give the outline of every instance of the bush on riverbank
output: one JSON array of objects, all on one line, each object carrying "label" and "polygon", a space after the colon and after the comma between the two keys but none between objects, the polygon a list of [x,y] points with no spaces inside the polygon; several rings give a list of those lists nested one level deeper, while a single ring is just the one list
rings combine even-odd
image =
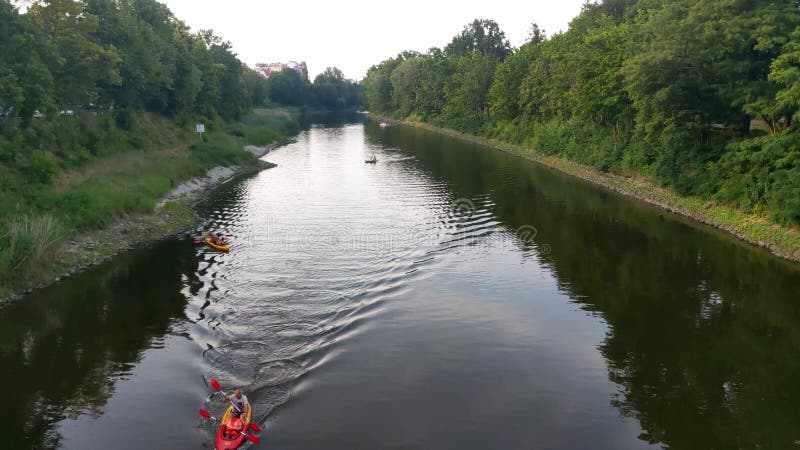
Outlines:
[{"label": "bush on riverbank", "polygon": [[23,215],[10,218],[5,228],[7,231],[0,238],[5,244],[5,250],[0,252],[0,269],[3,277],[16,278],[23,275],[32,265],[47,264],[53,255],[59,242],[61,233],[56,221],[52,216],[46,215],[36,217]]},{"label": "bush on riverbank", "polygon": [[244,117],[238,122],[228,129],[228,133],[238,137],[246,137],[247,143],[252,145],[261,146],[283,139],[283,137],[296,135],[300,130],[300,125],[297,118],[299,112],[282,108],[280,109],[257,109]]}]

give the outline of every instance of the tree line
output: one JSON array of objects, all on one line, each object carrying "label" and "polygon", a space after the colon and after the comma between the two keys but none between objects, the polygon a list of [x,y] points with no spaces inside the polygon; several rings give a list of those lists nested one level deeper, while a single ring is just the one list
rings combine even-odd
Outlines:
[{"label": "tree line", "polygon": [[269,97],[272,102],[289,106],[318,108],[333,111],[355,110],[360,108],[362,104],[361,86],[356,82],[350,79],[346,79],[341,70],[335,67],[328,67],[325,71],[316,76],[311,84],[307,72],[299,73],[293,70],[283,70],[273,74],[268,78],[269,92]]},{"label": "tree line", "polygon": [[268,87],[263,77],[245,67],[231,50],[231,45],[209,30],[193,32],[163,4],[153,0],[34,0],[25,13],[21,13],[7,0],[0,1],[0,106],[27,121],[38,111],[51,116],[61,111],[94,104],[114,107],[119,110],[144,110],[170,116],[201,115],[237,118],[249,107],[265,102]]},{"label": "tree line", "polygon": [[309,84],[308,77],[289,70],[267,79],[243,64],[232,51],[231,44],[209,30],[192,31],[163,4],[155,0],[34,0],[23,14],[7,0],[0,0],[0,112],[5,116],[15,116],[27,121],[39,114],[50,116],[90,105],[99,105],[125,111],[144,110],[172,117],[191,116],[220,116],[226,119],[235,119],[254,106],[261,106],[270,101],[288,105],[315,106],[333,109],[356,108],[360,102],[357,84],[346,79],[338,69],[330,68]]},{"label": "tree line", "polygon": [[363,81],[365,100],[371,112],[426,121],[434,124],[527,145],[540,152],[565,156],[607,171],[651,179],[686,195],[694,195],[757,212],[769,212],[776,221],[800,224],[800,2],[793,0],[607,0],[586,4],[566,31],[549,36],[534,23],[527,42],[514,49],[494,20],[475,20],[442,49],[432,48],[425,53],[405,52],[371,67]]}]

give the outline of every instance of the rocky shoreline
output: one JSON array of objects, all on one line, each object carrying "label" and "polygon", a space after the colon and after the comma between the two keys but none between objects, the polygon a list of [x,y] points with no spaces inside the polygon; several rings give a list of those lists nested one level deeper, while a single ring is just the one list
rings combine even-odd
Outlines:
[{"label": "rocky shoreline", "polygon": [[[91,268],[103,264],[118,255],[141,245],[181,233],[192,226],[196,219],[193,206],[215,188],[236,176],[257,172],[276,166],[266,161],[259,160],[256,165],[243,167],[218,166],[208,170],[205,176],[195,178],[182,182],[158,201],[153,212],[149,214],[129,215],[118,219],[110,226],[101,230],[73,235],[63,243],[58,252],[58,260],[51,270],[37,282],[31,284],[21,291],[10,294],[0,300],[0,308],[8,305],[39,289],[52,285]],[[262,147],[248,145],[243,148],[258,158],[291,141],[274,142]]]}]

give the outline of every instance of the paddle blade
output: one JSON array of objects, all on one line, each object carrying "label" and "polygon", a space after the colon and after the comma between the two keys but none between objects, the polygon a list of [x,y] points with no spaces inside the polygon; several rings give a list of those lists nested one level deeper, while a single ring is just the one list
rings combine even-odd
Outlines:
[{"label": "paddle blade", "polygon": [[252,431],[257,432],[255,433],[261,432],[261,429],[256,423],[252,422],[251,421],[249,425]]},{"label": "paddle blade", "polygon": [[210,383],[213,389],[217,391],[221,391],[222,389],[220,383],[214,378],[213,377],[210,381]]},{"label": "paddle blade", "polygon": [[260,443],[260,439],[258,437],[248,434],[246,434],[247,439],[251,441],[251,442],[255,444],[259,444]]},{"label": "paddle blade", "polygon": [[207,419],[211,418],[211,414],[208,411],[201,409],[200,408],[199,412],[201,416]]}]

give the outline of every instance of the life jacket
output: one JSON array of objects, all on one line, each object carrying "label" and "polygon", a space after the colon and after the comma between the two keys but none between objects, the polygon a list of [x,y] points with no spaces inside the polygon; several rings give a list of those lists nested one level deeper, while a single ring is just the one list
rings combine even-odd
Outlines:
[{"label": "life jacket", "polygon": [[226,437],[234,437],[238,435],[242,431],[243,427],[243,423],[242,419],[237,417],[238,418],[231,418],[227,420],[226,425],[225,433]]},{"label": "life jacket", "polygon": [[243,422],[241,418],[236,417],[236,418],[229,419],[228,423],[228,427],[237,431],[242,429],[243,427]]}]

